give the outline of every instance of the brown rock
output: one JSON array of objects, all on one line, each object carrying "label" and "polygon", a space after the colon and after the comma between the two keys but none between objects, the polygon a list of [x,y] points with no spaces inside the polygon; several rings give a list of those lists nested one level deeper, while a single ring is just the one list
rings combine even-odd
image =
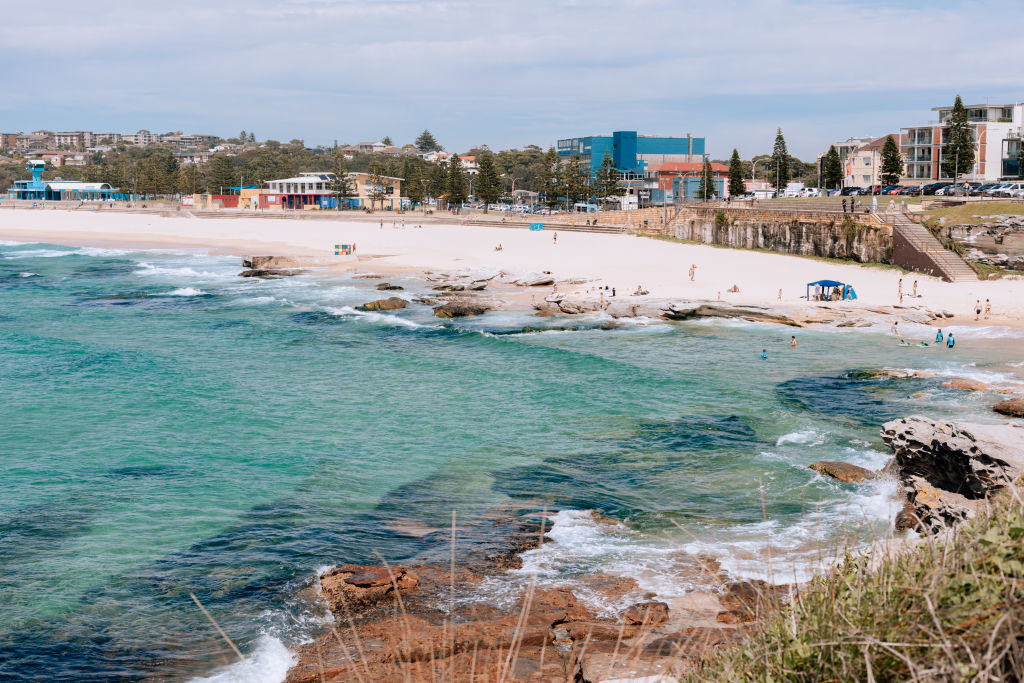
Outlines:
[{"label": "brown rock", "polygon": [[1015,398],[1001,401],[993,406],[993,411],[1006,415],[1014,417],[1024,417],[1024,399]]},{"label": "brown rock", "polygon": [[731,581],[725,584],[721,602],[726,611],[716,616],[719,623],[734,624],[755,621],[764,613],[777,609],[788,599],[791,590],[789,586],[779,586],[760,580]]},{"label": "brown rock", "polygon": [[1012,390],[1002,387],[993,386],[973,379],[955,377],[942,384],[943,387],[964,390],[1005,394],[1013,393]]},{"label": "brown rock", "polygon": [[402,290],[405,288],[385,282],[377,285],[376,289],[380,291],[393,291]]},{"label": "brown rock", "polygon": [[248,269],[239,273],[238,277],[256,277],[266,279],[275,279],[283,277],[295,276],[309,271],[298,269]]},{"label": "brown rock", "polygon": [[894,521],[896,530],[903,530],[918,529],[920,521],[915,511],[914,504],[908,499],[897,514]]},{"label": "brown rock", "polygon": [[433,289],[436,291],[443,291],[458,292],[465,291],[465,285],[449,284],[443,284],[434,287]]},{"label": "brown rock", "polygon": [[395,596],[396,587],[399,595],[415,589],[420,583],[419,578],[402,567],[391,567],[356,565],[344,565],[326,572],[321,578],[322,592],[331,610],[336,616],[371,607]]},{"label": "brown rock", "polygon": [[451,318],[480,315],[489,311],[493,308],[490,304],[482,302],[463,299],[459,299],[441,305],[434,308],[435,316],[442,318]]},{"label": "brown rock", "polygon": [[396,297],[390,297],[386,299],[381,299],[366,303],[358,307],[359,310],[366,311],[382,311],[403,309],[408,305],[406,300]]},{"label": "brown rock", "polygon": [[819,461],[810,465],[809,468],[824,476],[827,476],[842,482],[849,483],[857,483],[873,479],[876,477],[875,473],[868,469],[842,462],[834,461]]},{"label": "brown rock", "polygon": [[620,614],[620,620],[627,625],[654,625],[662,623],[668,619],[669,608],[667,603],[656,601],[650,601],[635,604],[630,606]]}]

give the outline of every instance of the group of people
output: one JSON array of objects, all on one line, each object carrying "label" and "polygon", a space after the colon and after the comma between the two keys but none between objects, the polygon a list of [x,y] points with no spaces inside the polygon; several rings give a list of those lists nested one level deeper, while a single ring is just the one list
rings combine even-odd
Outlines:
[{"label": "group of people", "polygon": [[[790,344],[791,348],[795,349],[798,345],[795,335],[792,334]],[[761,360],[767,360],[767,350],[762,348]]]},{"label": "group of people", "polygon": [[649,290],[644,289],[642,285],[638,285],[636,289],[633,293],[633,296],[643,296],[649,294]]},{"label": "group of people", "polygon": [[[903,283],[903,279],[901,277],[898,282],[898,302],[903,304],[904,292]],[[918,281],[914,279],[912,291],[910,295],[911,297],[915,298],[919,297],[918,290]]]},{"label": "group of people", "polygon": [[980,299],[977,299],[975,306],[975,313],[976,315],[975,320],[980,320],[983,312],[985,319],[988,319],[991,313],[991,303],[989,299],[985,299],[984,309],[982,306]]}]

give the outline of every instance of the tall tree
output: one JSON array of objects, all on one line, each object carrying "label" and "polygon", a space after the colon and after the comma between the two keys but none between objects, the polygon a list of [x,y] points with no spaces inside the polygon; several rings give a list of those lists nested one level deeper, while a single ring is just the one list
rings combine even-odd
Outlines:
[{"label": "tall tree", "polygon": [[439,162],[432,165],[429,178],[429,195],[435,199],[439,198],[447,192],[447,179],[448,173],[447,168],[447,164],[443,162]]},{"label": "tall tree", "polygon": [[614,165],[614,161],[609,151],[606,150],[594,184],[594,195],[601,199],[611,198],[621,196],[625,190],[620,184],[619,180],[620,174]]},{"label": "tall tree", "polygon": [[381,140],[382,144],[389,146],[393,146],[393,142],[391,137],[390,136],[386,136]]},{"label": "tall tree", "polygon": [[543,194],[544,203],[550,208],[557,206],[559,201],[559,169],[560,167],[558,157],[554,147],[550,147],[542,158],[541,165],[538,176],[538,186],[537,191]]},{"label": "tall tree", "polygon": [[403,179],[404,195],[414,204],[422,204],[425,194],[425,190],[421,167],[422,162],[417,159],[414,163],[412,158],[407,157],[403,169],[402,177]]},{"label": "tall tree", "polygon": [[833,144],[826,154],[823,161],[822,180],[826,188],[831,189],[839,188],[842,183],[844,175],[840,155]]},{"label": "tall tree", "polygon": [[177,191],[182,194],[193,194],[204,191],[205,184],[200,170],[197,164],[188,164],[181,167],[178,174]]},{"label": "tall tree", "polygon": [[425,129],[416,139],[414,143],[417,149],[418,149],[422,152],[441,151],[443,149],[434,137],[429,130]]},{"label": "tall tree", "polygon": [[897,144],[892,135],[888,135],[886,139],[881,154],[881,164],[880,181],[883,186],[894,185],[899,182],[900,177],[904,174],[904,163]]},{"label": "tall tree", "polygon": [[383,175],[380,163],[375,161],[370,164],[370,176],[367,181],[368,186],[368,191],[371,202],[371,210],[375,209],[377,202],[381,202],[381,208],[383,208],[383,201],[386,196],[386,181]]},{"label": "tall tree", "polygon": [[958,176],[973,170],[975,159],[975,144],[973,134],[969,124],[966,110],[959,95],[957,95],[951,112],[949,128],[944,130],[945,140],[942,151],[943,158],[942,169],[945,174],[955,180]]},{"label": "tall tree", "polygon": [[789,182],[791,177],[790,172],[791,157],[789,156],[786,143],[782,133],[781,128],[778,128],[771,159],[771,167],[767,175],[773,180],[773,184],[776,190],[777,196],[781,196]]},{"label": "tall tree", "polygon": [[730,159],[729,172],[729,192],[730,196],[741,196],[746,193],[746,189],[743,177],[743,164],[737,149],[734,149]]},{"label": "tall tree", "polygon": [[487,214],[489,204],[496,202],[502,197],[502,188],[501,181],[496,168],[493,154],[487,150],[479,158],[476,182],[475,193],[484,203],[484,210]]},{"label": "tall tree", "polygon": [[332,158],[332,166],[331,170],[335,177],[330,183],[331,196],[337,200],[339,209],[344,208],[345,202],[355,196],[355,189],[352,176],[348,172],[344,164],[344,158],[342,154],[335,152]]},{"label": "tall tree", "polygon": [[456,154],[452,154],[448,163],[447,191],[449,203],[457,207],[469,197],[468,193],[467,182],[460,157]]},{"label": "tall tree", "polygon": [[210,193],[215,194],[223,194],[226,188],[233,185],[235,176],[231,161],[228,157],[221,155],[216,155],[210,162],[210,171],[208,185]]},{"label": "tall tree", "polygon": [[1019,145],[1017,154],[1018,168],[1018,177],[1024,177],[1024,143]]},{"label": "tall tree", "polygon": [[702,172],[700,182],[698,186],[696,198],[702,201],[709,201],[713,199],[717,193],[716,186],[711,163],[709,159],[705,158]]},{"label": "tall tree", "polygon": [[573,210],[575,203],[589,197],[589,184],[590,176],[578,158],[571,158],[559,165],[556,180],[557,193],[568,201],[568,210]]}]

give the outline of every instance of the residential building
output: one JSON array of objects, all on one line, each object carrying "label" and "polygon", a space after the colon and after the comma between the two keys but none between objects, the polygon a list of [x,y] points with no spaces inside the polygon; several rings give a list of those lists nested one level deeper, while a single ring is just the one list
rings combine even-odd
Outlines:
[{"label": "residential building", "polygon": [[85,149],[93,144],[93,133],[84,131],[76,131],[72,132],[59,132],[53,133],[53,145],[58,148],[81,150]]},{"label": "residential building", "polygon": [[24,153],[26,158],[40,160],[51,165],[56,167],[67,166],[85,166],[90,164],[91,159],[86,153],[77,151],[63,150],[28,150]]},{"label": "residential building", "polygon": [[19,134],[16,141],[16,148],[23,151],[27,150],[50,149],[54,147],[53,140],[53,133],[49,131],[42,130],[36,131],[29,134]]},{"label": "residential building", "polygon": [[17,145],[17,140],[20,134],[21,133],[0,133],[0,150],[4,150],[15,149]]},{"label": "residential building", "polygon": [[201,147],[207,147],[217,140],[218,136],[201,134],[176,134],[172,135],[159,136],[159,142],[170,144],[175,150],[189,150]]},{"label": "residential building", "polygon": [[374,142],[361,142],[356,145],[357,152],[366,154],[373,153],[383,152],[388,146],[378,140]]},{"label": "residential building", "polygon": [[48,201],[53,200],[75,200],[79,201],[96,200],[107,200],[123,197],[107,183],[90,183],[79,181],[65,181],[58,178],[52,181],[42,180],[41,176],[45,168],[45,161],[39,160],[28,161],[32,176],[32,180],[15,181],[14,187],[7,189],[7,198],[11,199]]},{"label": "residential building", "polygon": [[[671,203],[677,198],[698,199],[704,199],[697,196],[703,170],[703,162],[682,163],[678,162],[669,162],[660,165],[647,172],[648,178],[657,181],[652,189],[671,192],[666,196],[661,197]],[[712,163],[712,174],[715,180],[715,195],[720,198],[727,196],[728,174],[729,168],[726,164]],[[656,192],[654,196],[655,203],[660,203]]]},{"label": "residential building", "polygon": [[[862,137],[851,137],[844,141],[832,143],[829,147],[835,147],[839,156],[841,164],[845,172],[850,154],[867,144],[869,144],[877,138],[871,137]],[[824,178],[824,161],[829,149],[827,149],[818,155],[817,158],[819,177]]]},{"label": "residential building", "polygon": [[[468,174],[473,175],[478,172],[478,164],[476,155],[456,155],[459,159],[464,172]],[[446,152],[432,152],[433,157],[426,160],[438,162],[448,163],[453,155]]]},{"label": "residential building", "polygon": [[134,134],[125,134],[121,136],[121,140],[127,144],[130,144],[138,146],[144,146],[152,144],[159,141],[159,136],[153,134],[146,130],[140,130]]},{"label": "residential building", "polygon": [[[330,209],[338,207],[338,200],[332,196],[331,184],[337,177],[332,173],[303,173],[295,177],[266,182],[268,193],[282,196],[281,204],[286,208],[313,208]],[[383,184],[379,189],[384,195],[383,200],[377,199],[375,208],[382,208],[386,210],[398,210],[408,206],[411,202],[401,195],[402,178],[382,176]],[[366,173],[351,173],[353,181],[355,196],[348,201],[349,208],[367,208],[371,206],[372,196],[378,188],[372,184],[373,175]]]},{"label": "residential building", "polygon": [[556,150],[560,160],[578,160],[594,175],[601,166],[606,153],[611,156],[614,166],[626,178],[643,178],[649,168],[657,167],[667,163],[689,163],[702,162],[705,151],[705,138],[689,136],[682,137],[639,136],[636,131],[617,131],[608,136],[590,136],[557,140]]},{"label": "residential building", "polygon": [[[847,152],[846,158],[841,160],[844,174],[843,187],[867,187],[880,184],[881,168],[881,153],[888,135],[871,140],[852,151]],[[894,140],[898,139],[898,134],[892,134]]]},{"label": "residential building", "polygon": [[210,151],[187,151],[175,152],[174,156],[181,165],[199,165],[208,163],[211,155]]},{"label": "residential building", "polygon": [[[1024,103],[966,105],[968,121],[976,144],[976,157],[973,170],[958,177],[971,182],[989,182],[1011,177],[1020,177],[1021,170],[1014,159],[1007,156],[1015,153],[1024,130]],[[936,181],[952,179],[942,169],[943,162],[942,149],[948,133],[952,107],[936,107],[931,110],[937,113],[937,120],[924,125],[902,128],[899,142],[905,165],[904,181],[913,184],[925,184]]]}]

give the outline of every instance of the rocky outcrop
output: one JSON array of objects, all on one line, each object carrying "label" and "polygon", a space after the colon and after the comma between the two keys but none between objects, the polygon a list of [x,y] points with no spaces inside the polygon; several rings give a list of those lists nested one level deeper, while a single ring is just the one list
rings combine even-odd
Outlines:
[{"label": "rocky outcrop", "polygon": [[1006,394],[1012,394],[1013,390],[1009,388],[992,385],[976,380],[969,378],[955,377],[942,384],[942,387],[972,391]]},{"label": "rocky outcrop", "polygon": [[274,256],[264,255],[266,256],[252,256],[244,257],[242,261],[243,267],[256,270],[265,269],[281,269],[298,268],[306,264],[296,257]]},{"label": "rocky outcrop", "polygon": [[457,299],[437,306],[433,309],[435,316],[442,318],[453,318],[480,315],[489,311],[494,308],[493,304],[486,302],[467,299]]},{"label": "rocky outcrop", "polygon": [[364,311],[384,311],[404,309],[407,305],[407,301],[397,297],[388,297],[390,298],[372,301],[359,306],[358,309]]},{"label": "rocky outcrop", "polygon": [[550,273],[542,273],[538,274],[534,274],[526,275],[514,281],[514,284],[525,287],[550,286],[555,283],[555,277]]},{"label": "rocky outcrop", "polygon": [[832,478],[845,483],[858,483],[869,480],[874,479],[876,475],[873,471],[854,465],[843,462],[835,461],[819,461],[810,465],[809,468],[824,476]]},{"label": "rocky outcrop", "polygon": [[1001,401],[992,407],[995,412],[1014,417],[1019,417],[1024,418],[1024,399],[1014,398]]},{"label": "rocky outcrop", "polygon": [[337,615],[345,615],[378,605],[384,601],[413,590],[419,585],[420,579],[403,567],[391,567],[356,565],[347,564],[328,571],[320,579],[322,593],[332,612]]},{"label": "rocky outcrop", "polygon": [[668,619],[669,606],[666,602],[652,601],[633,604],[620,614],[620,618],[623,623],[634,626],[653,625],[662,623]]},{"label": "rocky outcrop", "polygon": [[277,279],[281,277],[287,277],[299,275],[308,272],[307,270],[297,269],[261,269],[250,269],[240,272],[238,276],[247,278],[252,277],[267,279]]},{"label": "rocky outcrop", "polygon": [[385,282],[377,285],[376,289],[380,291],[397,291],[405,289],[398,285],[394,285],[390,283]]},{"label": "rocky outcrop", "polygon": [[969,423],[944,423],[917,416],[885,423],[881,436],[893,451],[899,471],[899,477],[913,511],[901,513],[901,525],[906,527],[910,518],[923,530],[935,530],[971,517],[987,497],[1024,474],[1024,429],[1007,425],[984,425]]}]

